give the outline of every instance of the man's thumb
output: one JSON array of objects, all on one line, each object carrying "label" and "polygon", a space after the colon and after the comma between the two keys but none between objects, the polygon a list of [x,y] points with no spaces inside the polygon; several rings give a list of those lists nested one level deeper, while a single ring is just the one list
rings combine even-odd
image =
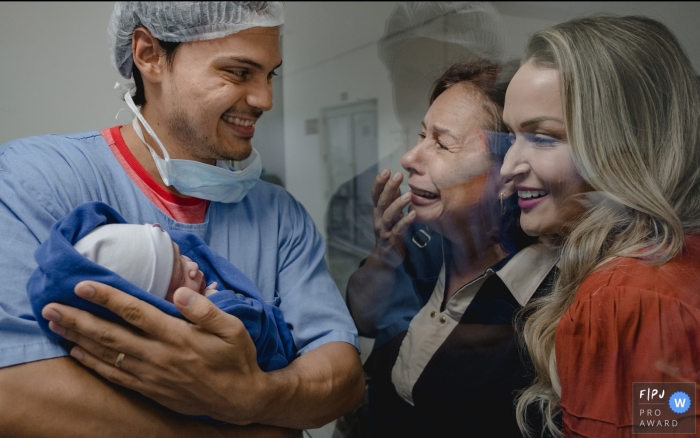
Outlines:
[{"label": "man's thumb", "polygon": [[191,322],[229,342],[235,343],[237,336],[241,330],[245,330],[243,323],[237,318],[224,312],[202,295],[186,287],[181,287],[174,294],[173,301],[180,312]]}]

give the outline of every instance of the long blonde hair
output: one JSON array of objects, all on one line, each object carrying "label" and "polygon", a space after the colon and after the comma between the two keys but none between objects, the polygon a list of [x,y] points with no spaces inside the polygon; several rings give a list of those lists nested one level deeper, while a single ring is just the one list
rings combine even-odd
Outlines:
[{"label": "long blonde hair", "polygon": [[636,257],[662,264],[681,252],[685,234],[700,231],[700,173],[699,122],[700,112],[698,79],[687,56],[674,36],[663,24],[648,18],[599,16],[566,22],[535,34],[529,42],[526,57],[537,65],[559,70],[567,136],[577,171],[600,196],[565,236],[560,264],[560,273],[551,294],[535,301],[522,310],[528,316],[523,327],[523,337],[537,374],[534,383],[521,394],[517,402],[518,422],[523,433],[529,434],[526,412],[533,403],[542,412],[546,428],[555,436],[562,435],[553,421],[560,411],[554,343],[558,322],[572,303],[579,285],[602,262],[612,257]]}]

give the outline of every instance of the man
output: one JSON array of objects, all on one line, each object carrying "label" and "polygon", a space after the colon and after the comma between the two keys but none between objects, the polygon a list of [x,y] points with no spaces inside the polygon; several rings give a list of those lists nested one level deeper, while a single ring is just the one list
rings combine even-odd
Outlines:
[{"label": "man", "polygon": [[[109,27],[113,65],[128,79],[133,73],[137,86],[133,96],[124,96],[140,122],[103,131],[65,136],[34,137],[11,142],[0,148],[0,276],[6,284],[0,291],[0,428],[9,436],[282,436],[298,434],[289,430],[317,427],[359,404],[364,386],[354,327],[324,264],[324,243],[305,210],[286,191],[258,180],[260,162],[254,158],[243,171],[233,171],[216,160],[244,160],[250,156],[255,121],[272,106],[271,76],[281,63],[278,26],[282,23],[281,4],[257,2],[117,2]],[[75,287],[78,295],[114,311],[134,326],[123,327],[59,304],[49,304],[42,312],[53,330],[79,346],[70,349],[71,359],[60,345],[52,343],[40,332],[25,292],[26,281],[36,265],[32,255],[56,221],[81,203],[99,200],[112,205],[131,223],[159,223],[165,230],[178,229],[194,232],[251,278],[268,302],[280,306],[301,355],[287,368],[266,374],[257,367],[252,341],[239,320],[218,310],[205,298],[186,288],[178,289],[173,302],[192,324],[169,316],[121,292],[99,283],[84,282]],[[216,426],[191,416],[204,415],[238,425],[255,423],[273,426]]]}]

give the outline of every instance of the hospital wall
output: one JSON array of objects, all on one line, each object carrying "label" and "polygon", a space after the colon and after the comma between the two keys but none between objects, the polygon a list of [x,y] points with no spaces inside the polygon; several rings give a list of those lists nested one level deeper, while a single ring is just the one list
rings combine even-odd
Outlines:
[{"label": "hospital wall", "polygon": [[[327,200],[326,179],[322,154],[322,134],[307,133],[306,122],[319,118],[324,109],[360,101],[377,100],[378,159],[398,171],[400,153],[411,146],[415,139],[405,137],[394,110],[391,84],[387,70],[377,56],[377,42],[384,32],[385,22],[397,2],[291,2],[285,4],[286,18],[282,41],[284,64],[281,77],[275,80],[275,109],[261,119],[253,144],[260,150],[266,170],[279,176],[289,191],[305,205],[322,231]],[[114,117],[125,105],[113,87],[116,81],[125,82],[110,66],[106,34],[106,27],[113,2],[22,2],[12,3],[2,2],[0,9],[0,143],[30,135],[98,130],[129,121],[128,112],[123,110],[118,121]],[[502,2],[493,4],[502,15],[506,40],[507,57],[520,57],[528,35],[554,23],[597,12],[636,13],[659,19],[671,27],[688,51],[696,70],[700,67],[700,52],[696,49],[700,36],[700,28],[695,24],[700,14],[700,4],[678,2],[583,2],[572,4],[565,2]]]},{"label": "hospital wall", "polygon": [[304,204],[319,228],[323,229],[323,219],[327,204],[326,180],[321,151],[323,134],[306,134],[305,121],[320,118],[322,109],[369,99],[377,99],[379,157],[401,145],[401,128],[394,114],[391,83],[386,69],[378,57],[376,44],[384,32],[385,20],[396,6],[396,2],[357,3],[353,2],[323,2],[319,3],[289,3],[285,5],[286,15],[283,42],[283,51],[285,60],[284,89],[284,123],[287,189]]},{"label": "hospital wall", "polygon": [[49,133],[64,133],[103,129],[118,124],[114,117],[124,105],[114,87],[115,82],[124,80],[110,65],[106,29],[113,2],[0,2],[0,144],[16,138]]},{"label": "hospital wall", "polygon": [[[390,165],[393,170],[401,170],[396,151],[401,148],[408,149],[417,140],[403,138],[402,130],[393,107],[391,84],[387,70],[378,58],[376,43],[383,34],[386,20],[396,3],[333,2],[313,3],[294,2],[285,4],[287,20],[284,31],[283,49],[285,60],[284,91],[284,133],[287,189],[306,206],[320,229],[324,231],[324,216],[328,201],[324,190],[325,176],[320,151],[322,140],[321,135],[304,133],[305,120],[317,118],[325,107],[373,98],[378,100],[378,118],[379,158],[382,165]],[[700,71],[700,51],[695,49],[700,41],[700,27],[694,25],[700,16],[700,4],[671,2],[493,2],[494,6],[501,14],[506,43],[505,56],[510,59],[522,57],[528,37],[535,32],[560,22],[597,13],[630,14],[646,15],[664,22],[674,32],[688,52],[696,71]]]},{"label": "hospital wall", "polygon": [[[385,31],[385,21],[399,2],[378,2],[370,4],[359,2],[338,2],[308,3],[286,3],[286,21],[283,40],[284,66],[284,122],[286,187],[307,209],[320,229],[325,233],[324,218],[330,194],[328,190],[322,151],[323,134],[306,134],[305,120],[320,119],[322,109],[373,99],[377,99],[378,115],[378,150],[379,168],[388,167],[394,171],[401,170],[399,160],[402,154],[414,145],[418,138],[407,138],[394,110],[392,83],[387,69],[378,57],[377,43]],[[506,32],[506,58],[517,58],[521,56],[527,36],[538,30],[553,25],[554,21],[532,18],[502,16]],[[427,109],[428,94],[424,102]]]}]

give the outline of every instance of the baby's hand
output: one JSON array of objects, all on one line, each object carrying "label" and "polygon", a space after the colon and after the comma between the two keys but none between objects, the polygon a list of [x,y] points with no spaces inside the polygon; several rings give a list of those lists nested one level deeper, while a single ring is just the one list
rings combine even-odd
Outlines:
[{"label": "baby's hand", "polygon": [[205,288],[203,292],[204,292],[204,296],[207,297],[217,292],[216,288],[218,287],[218,283],[215,281],[214,281]]}]

